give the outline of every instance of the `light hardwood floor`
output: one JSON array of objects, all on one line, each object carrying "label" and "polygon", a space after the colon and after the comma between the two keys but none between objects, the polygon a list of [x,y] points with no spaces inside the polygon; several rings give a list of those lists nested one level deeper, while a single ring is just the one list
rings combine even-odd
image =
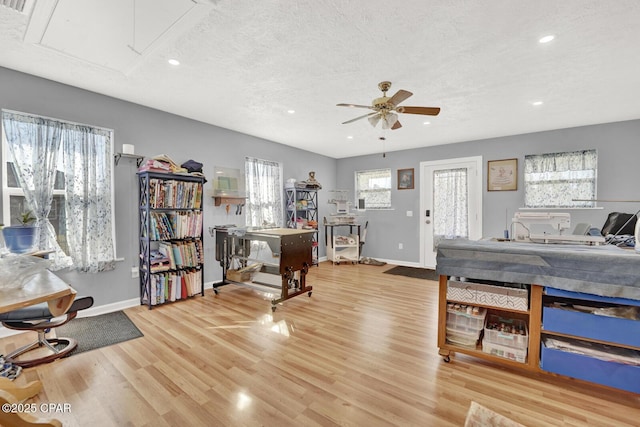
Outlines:
[{"label": "light hardwood floor", "polygon": [[[389,267],[325,263],[311,269],[308,282],[314,286],[312,298],[302,295],[285,302],[272,314],[269,295],[232,284],[221,288],[217,296],[209,289],[205,296],[155,308],[136,307],[125,311],[144,334],[142,338],[84,353],[27,370],[15,381],[42,380],[45,388],[32,402],[70,403],[71,412],[53,414],[68,426],[462,426],[472,400],[528,426],[640,426],[640,396],[576,381],[509,370],[488,362],[457,354],[448,365],[437,353],[437,283],[381,273]],[[0,340],[0,351],[7,352],[33,337],[11,337]]]}]

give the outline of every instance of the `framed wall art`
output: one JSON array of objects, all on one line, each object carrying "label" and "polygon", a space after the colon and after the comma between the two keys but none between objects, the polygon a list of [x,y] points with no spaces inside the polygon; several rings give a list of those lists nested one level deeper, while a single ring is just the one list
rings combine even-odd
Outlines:
[{"label": "framed wall art", "polygon": [[414,189],[414,168],[408,169],[398,169],[397,174],[398,174],[397,179],[397,189],[399,190],[410,189]]},{"label": "framed wall art", "polygon": [[518,174],[517,167],[517,159],[506,159],[502,160],[496,160],[488,161],[488,170],[487,175],[488,179],[487,186],[488,191],[512,191],[517,190],[517,178]]}]

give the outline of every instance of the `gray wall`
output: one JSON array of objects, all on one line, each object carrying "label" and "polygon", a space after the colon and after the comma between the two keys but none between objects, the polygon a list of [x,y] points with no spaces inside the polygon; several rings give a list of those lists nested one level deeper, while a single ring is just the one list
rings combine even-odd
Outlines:
[{"label": "gray wall", "polygon": [[[190,159],[202,162],[204,174],[210,178],[205,193],[210,196],[214,166],[219,166],[244,170],[244,157],[249,156],[283,162],[284,178],[306,179],[310,170],[316,171],[316,178],[324,187],[319,192],[319,213],[324,216],[333,206],[325,204],[328,197],[327,189],[335,188],[336,160],[331,158],[188,119],[156,110],[0,67],[0,108],[13,110],[114,129],[114,152],[121,151],[122,144],[134,144],[136,153],[148,157],[164,153],[180,164]],[[131,266],[137,266],[137,193],[136,166],[132,160],[122,159],[115,168],[115,211],[117,256],[125,259],[112,271],[93,275],[64,271],[59,273],[81,294],[92,295],[97,306],[139,297],[138,279],[131,278]],[[244,224],[244,216],[234,216],[234,208],[227,217],[224,207],[215,207],[211,197],[206,197],[204,206],[205,214],[205,282],[220,281],[222,272],[215,258],[214,240],[207,231],[210,226],[229,223]],[[324,257],[324,247],[320,247],[320,255]]]},{"label": "gray wall", "polygon": [[[336,160],[250,136],[10,70],[0,67],[0,107],[114,129],[116,153],[125,144],[134,144],[137,153],[148,157],[165,153],[179,163],[192,159],[203,162],[205,176],[212,177],[214,166],[243,169],[245,155],[283,162],[285,178],[306,179],[310,170],[316,170],[316,177],[323,187],[319,192],[320,218],[334,212],[336,206],[326,204],[332,189],[350,189],[350,197],[354,198],[354,171],[387,167],[392,168],[393,186],[392,202],[394,210],[365,212],[361,219],[370,221],[363,255],[410,264],[419,262],[419,223],[423,218],[420,208],[420,162],[483,155],[483,236],[501,236],[505,225],[505,209],[512,215],[523,204],[522,167],[519,168],[518,191],[486,192],[486,160],[518,158],[520,167],[525,154],[531,154],[596,148],[599,156],[598,196],[602,198],[640,200],[637,178],[638,162],[640,158],[640,120],[598,125],[475,141],[387,153]],[[121,160],[115,171],[115,197],[117,256],[124,259],[114,271],[94,275],[60,272],[80,293],[93,295],[97,306],[139,297],[138,280],[131,278],[131,267],[137,264],[137,199],[136,166],[129,160]],[[600,203],[600,210],[570,210],[572,223],[589,222],[600,228],[611,211],[636,212],[640,204]],[[231,223],[244,224],[244,218],[226,214],[223,207],[214,207],[212,198],[205,198],[205,231],[212,225]],[[205,280],[209,282],[221,279],[221,268],[214,260],[214,240],[205,232]],[[415,189],[397,191],[395,181],[397,168],[416,168]],[[320,257],[325,255],[323,235],[320,240]],[[406,217],[407,210],[413,211],[414,217]],[[404,249],[398,250],[398,243],[403,243]]]},{"label": "gray wall", "polygon": [[[392,202],[394,210],[376,211],[366,211],[363,215],[363,220],[369,220],[369,225],[363,255],[381,259],[392,260],[409,264],[419,263],[420,221],[424,219],[424,213],[420,211],[420,162],[472,156],[483,156],[483,236],[488,237],[501,237],[505,226],[505,213],[510,218],[524,203],[523,178],[522,166],[525,155],[588,149],[598,149],[598,197],[602,199],[629,200],[640,200],[640,189],[638,176],[640,153],[640,120],[629,121],[488,139],[387,153],[383,159],[382,154],[356,157],[338,160],[337,184],[339,188],[349,189],[354,196],[354,171],[379,168],[392,168],[393,185]],[[487,160],[518,158],[518,191],[487,192]],[[640,203],[599,203],[600,209],[579,209],[561,210],[571,214],[572,226],[580,222],[590,222],[594,227],[601,228],[609,212],[619,211],[633,213],[640,209]],[[396,190],[397,169],[415,168],[415,190]],[[414,217],[405,216],[408,210],[413,211]],[[398,243],[403,243],[404,249],[398,250]]]}]

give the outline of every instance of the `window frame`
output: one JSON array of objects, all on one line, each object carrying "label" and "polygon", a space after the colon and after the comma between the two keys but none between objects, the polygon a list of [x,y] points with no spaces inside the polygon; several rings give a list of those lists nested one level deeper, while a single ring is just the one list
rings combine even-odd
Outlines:
[{"label": "window frame", "polygon": [[[281,190],[277,194],[274,192],[271,196],[280,197],[280,202],[278,207],[278,200],[269,201],[265,204],[273,205],[273,211],[272,213],[277,226],[282,227],[285,222],[284,215],[284,199],[282,190],[284,187],[284,168],[282,162],[251,156],[245,156],[244,163],[244,175],[245,187],[243,190],[245,193],[247,205],[252,204],[250,191],[249,190],[249,177],[247,174],[247,165],[250,163],[266,162],[270,163],[277,164],[279,182],[273,187]],[[251,227],[259,227],[263,225],[252,225],[251,223],[250,207],[248,205],[245,211],[245,225]],[[264,209],[263,204],[260,202],[260,209]]]},{"label": "window frame", "polygon": [[[584,150],[578,150],[561,152],[537,154],[525,155],[523,167],[524,209],[571,209],[580,208],[591,209],[596,208],[597,187],[598,154],[596,149],[586,149]],[[549,174],[578,174],[582,173],[588,175],[583,178],[577,177],[568,177],[564,178],[552,177],[548,179],[532,180],[531,176],[532,172],[528,172],[529,164],[532,158],[537,158],[539,162],[545,158],[554,160],[559,159],[563,156],[568,156],[574,154],[580,154],[584,156],[588,154],[595,156],[595,163],[593,169],[589,168],[561,171],[548,171]],[[593,190],[590,199],[582,199],[571,192],[572,197],[570,203],[563,205],[561,200],[555,199],[543,204],[534,203],[528,198],[529,194],[529,186],[534,185],[544,185],[551,186],[559,182],[573,183],[575,185],[590,185]],[[545,194],[552,195],[555,191],[548,190]]]},{"label": "window frame", "polygon": [[[393,188],[392,183],[392,177],[391,168],[379,168],[375,169],[361,170],[354,171],[354,188],[355,200],[364,199],[365,201],[365,210],[388,210],[392,209],[392,192]],[[371,188],[364,190],[360,190],[358,183],[360,175],[368,174],[373,175],[374,172],[381,172],[381,171],[385,172],[387,176],[384,178],[388,180],[388,187],[380,188],[379,189]],[[387,204],[383,206],[372,206],[367,203],[366,193],[364,197],[360,193],[363,192],[384,192],[388,193],[388,197]]]},{"label": "window frame", "polygon": [[[11,225],[10,196],[17,196],[24,197],[24,192],[21,187],[8,187],[8,171],[7,164],[9,160],[9,152],[2,117],[3,113],[15,113],[49,120],[53,120],[78,126],[83,126],[104,131],[110,133],[110,158],[114,159],[115,135],[114,129],[88,124],[46,116],[14,110],[6,109],[0,109],[0,151],[2,155],[1,161],[2,163],[0,170],[2,174],[1,180],[2,198],[2,223],[6,226]],[[113,249],[113,256],[114,260],[120,260],[117,256],[116,225],[116,221],[115,214],[116,210],[115,197],[115,163],[110,161],[109,166],[111,169],[111,204],[112,208],[111,213]],[[65,196],[65,188],[60,189],[54,189],[54,196],[59,195]]]}]

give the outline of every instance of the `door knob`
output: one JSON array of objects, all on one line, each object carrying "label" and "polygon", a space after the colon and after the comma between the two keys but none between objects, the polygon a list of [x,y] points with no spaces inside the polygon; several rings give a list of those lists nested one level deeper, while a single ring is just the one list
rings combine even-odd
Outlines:
[{"label": "door knob", "polygon": [[430,224],[431,222],[431,221],[427,219],[425,222],[427,223],[425,224]]}]

